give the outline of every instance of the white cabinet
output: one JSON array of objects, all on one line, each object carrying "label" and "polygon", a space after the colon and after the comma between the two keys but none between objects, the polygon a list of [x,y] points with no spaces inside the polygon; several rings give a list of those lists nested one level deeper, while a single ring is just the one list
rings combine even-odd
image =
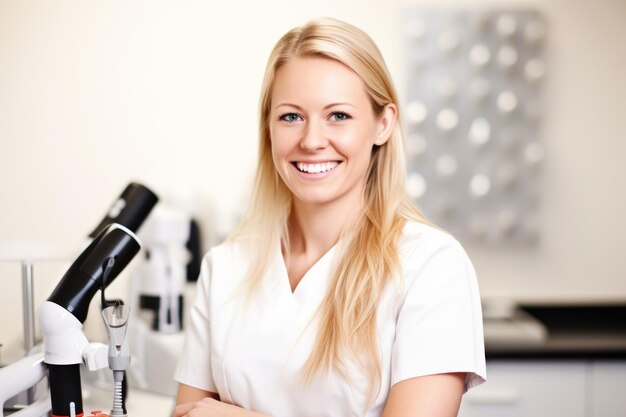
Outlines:
[{"label": "white cabinet", "polygon": [[464,396],[459,417],[538,417],[542,416],[559,417],[585,417],[585,363],[581,361],[546,361],[542,360],[532,361],[498,361],[488,361],[487,372],[487,382],[469,392]]},{"label": "white cabinet", "polygon": [[559,417],[626,417],[626,361],[556,360],[529,360],[490,360],[487,365],[487,382],[473,389],[464,396],[458,417],[538,417],[542,416]]},{"label": "white cabinet", "polygon": [[590,363],[590,370],[589,374],[590,384],[590,413],[587,417],[622,417],[626,415],[626,361],[598,361]]}]

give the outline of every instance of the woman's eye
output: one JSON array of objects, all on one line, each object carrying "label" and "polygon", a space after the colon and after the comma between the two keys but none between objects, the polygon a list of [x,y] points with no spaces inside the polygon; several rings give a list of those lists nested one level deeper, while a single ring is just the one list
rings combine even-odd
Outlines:
[{"label": "woman's eye", "polygon": [[333,112],[331,115],[331,119],[334,121],[341,121],[349,119],[351,117],[347,114],[342,112]]},{"label": "woman's eye", "polygon": [[300,116],[298,114],[294,113],[287,113],[280,116],[279,120],[285,121],[291,123],[298,121],[300,118]]}]

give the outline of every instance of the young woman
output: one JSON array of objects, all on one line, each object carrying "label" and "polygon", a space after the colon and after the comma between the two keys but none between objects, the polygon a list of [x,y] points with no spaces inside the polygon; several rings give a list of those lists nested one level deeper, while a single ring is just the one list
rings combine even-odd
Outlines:
[{"label": "young woman", "polygon": [[485,380],[485,366],[480,301],[474,270],[462,247],[454,238],[431,225],[412,204],[405,190],[405,166],[398,101],[382,56],[372,40],[361,30],[335,19],[318,19],[281,37],[268,62],[260,103],[260,155],[252,203],[241,225],[225,243],[212,249],[205,257],[185,344],[175,378],[180,382],[175,416],[260,416],[289,417],[324,416],[444,417],[456,416],[463,392]]}]

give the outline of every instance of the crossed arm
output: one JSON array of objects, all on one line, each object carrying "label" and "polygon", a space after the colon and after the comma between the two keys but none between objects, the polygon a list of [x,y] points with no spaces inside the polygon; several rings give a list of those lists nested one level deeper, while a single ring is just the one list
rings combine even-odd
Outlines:
[{"label": "crossed arm", "polygon": [[[458,412],[464,388],[465,373],[448,373],[413,378],[402,381],[392,386],[383,412],[382,417],[456,417]],[[173,417],[270,417],[259,413],[254,412],[226,403],[220,402],[218,394],[206,391],[186,385],[180,384],[174,413]]]}]

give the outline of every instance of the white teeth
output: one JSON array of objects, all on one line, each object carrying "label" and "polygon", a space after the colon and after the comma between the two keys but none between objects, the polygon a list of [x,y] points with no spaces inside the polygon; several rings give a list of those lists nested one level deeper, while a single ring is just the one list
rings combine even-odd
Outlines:
[{"label": "white teeth", "polygon": [[324,163],[308,164],[300,162],[296,162],[297,169],[303,172],[312,173],[320,173],[329,171],[335,168],[338,164],[338,162],[328,162]]}]

